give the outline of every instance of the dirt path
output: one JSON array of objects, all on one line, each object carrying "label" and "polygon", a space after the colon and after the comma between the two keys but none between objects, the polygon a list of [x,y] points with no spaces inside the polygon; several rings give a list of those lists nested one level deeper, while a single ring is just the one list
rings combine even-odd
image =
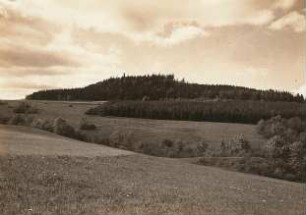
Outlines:
[{"label": "dirt path", "polygon": [[4,126],[0,125],[0,154],[31,155],[66,155],[87,157],[104,156],[113,156],[133,154],[132,152],[112,148],[100,145],[86,143],[79,141],[63,137],[47,132],[31,128],[16,126]]}]

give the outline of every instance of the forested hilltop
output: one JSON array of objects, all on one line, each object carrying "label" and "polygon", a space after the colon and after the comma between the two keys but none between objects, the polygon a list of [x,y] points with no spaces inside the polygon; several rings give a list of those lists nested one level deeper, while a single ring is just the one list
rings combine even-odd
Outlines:
[{"label": "forested hilltop", "polygon": [[226,85],[211,85],[191,83],[175,79],[174,75],[157,75],[135,76],[124,76],[120,77],[113,77],[103,81],[88,86],[83,88],[46,90],[39,91],[27,96],[26,99],[37,100],[118,100],[139,100],[143,99],[150,100],[173,99],[179,98],[184,99],[193,99],[197,98],[208,99],[227,99],[250,100],[280,101],[295,102],[303,102],[304,100],[302,95],[295,96],[288,92],[282,92],[271,90],[258,90],[249,88]]}]

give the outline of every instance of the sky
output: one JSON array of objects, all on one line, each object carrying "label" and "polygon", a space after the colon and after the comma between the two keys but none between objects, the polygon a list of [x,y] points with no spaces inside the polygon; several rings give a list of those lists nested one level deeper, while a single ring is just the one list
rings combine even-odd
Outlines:
[{"label": "sky", "polygon": [[20,99],[35,91],[44,89],[82,87],[112,77],[125,75],[164,74],[173,74],[179,79],[205,84],[226,84],[243,86],[261,89],[273,89],[306,94],[305,79],[305,9],[304,0],[140,0],[0,0],[0,99]]}]

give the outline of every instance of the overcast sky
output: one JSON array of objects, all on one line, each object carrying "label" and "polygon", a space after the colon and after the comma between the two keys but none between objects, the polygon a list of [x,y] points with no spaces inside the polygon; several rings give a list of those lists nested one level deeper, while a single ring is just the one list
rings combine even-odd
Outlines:
[{"label": "overcast sky", "polygon": [[30,93],[41,89],[75,87],[84,86],[114,76],[120,76],[124,73],[134,75],[150,74],[154,73],[173,74],[178,78],[199,83],[240,85],[262,89],[276,89],[294,92],[301,91],[304,85],[305,45],[305,12],[303,0],[109,0],[0,0],[0,98],[5,99],[21,98]]}]

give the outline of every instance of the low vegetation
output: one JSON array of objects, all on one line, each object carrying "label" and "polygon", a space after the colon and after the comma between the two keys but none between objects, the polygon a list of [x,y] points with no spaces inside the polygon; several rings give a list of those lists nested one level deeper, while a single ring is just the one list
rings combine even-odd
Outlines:
[{"label": "low vegetation", "polygon": [[21,114],[36,114],[38,113],[38,109],[32,106],[28,103],[24,102],[20,102],[13,110],[14,113]]},{"label": "low vegetation", "polygon": [[222,141],[221,144],[220,149],[221,147],[221,155],[225,157],[236,156],[246,156],[252,153],[252,149],[250,145],[248,140],[242,135],[239,135],[237,136],[226,142],[227,141]]},{"label": "low vegetation", "polygon": [[159,157],[182,158],[204,156],[208,148],[208,144],[204,141],[198,142],[200,141],[189,141],[178,139],[175,141],[169,139],[165,139],[161,142],[154,143],[145,141],[135,141],[134,133],[132,132],[120,130],[112,133],[112,135],[108,138],[101,138],[98,136],[92,138],[92,137],[85,135],[86,141],[100,144],[117,148],[141,153],[155,156]]},{"label": "low vegetation", "polygon": [[58,117],[53,120],[43,119],[26,114],[15,114],[13,115],[7,119],[0,121],[0,124],[18,125],[23,126],[27,126],[47,131],[55,133],[59,135],[68,137],[80,140],[84,140],[85,139],[84,135],[81,131],[76,129],[72,126],[65,120],[60,117]]},{"label": "low vegetation", "polygon": [[9,116],[1,115],[0,113],[0,124],[7,124],[9,122],[10,118]]},{"label": "low vegetation", "polygon": [[7,105],[8,103],[4,101],[0,100],[0,105]]},{"label": "low vegetation", "polygon": [[180,158],[196,157],[204,155],[209,145],[205,142],[186,142],[182,140],[173,141],[168,139],[165,139],[162,143],[158,145],[142,143],[139,148],[138,150],[143,153],[155,156],[163,157]]},{"label": "low vegetation", "polygon": [[266,121],[260,121],[258,125],[258,132],[268,138],[266,145],[267,157],[271,162],[274,162],[274,174],[277,175],[284,176],[289,179],[300,180],[304,180],[305,175],[306,171],[305,169],[306,153],[305,149],[306,145],[305,126],[305,122],[302,122],[300,118],[283,119],[282,117],[278,116]]},{"label": "low vegetation", "polygon": [[92,115],[108,116],[129,117],[139,118],[158,119],[196,121],[225,122],[244,123],[250,123],[255,124],[262,119],[268,119],[279,114],[285,118],[299,117],[303,114],[302,112],[303,104],[292,102],[272,102],[250,101],[229,101],[221,100],[219,101],[208,101],[204,102],[194,101],[126,101],[108,102],[97,107],[90,109],[85,114]]},{"label": "low vegetation", "polygon": [[257,128],[258,132],[266,138],[267,138],[266,142],[259,151],[254,151],[243,137],[237,137],[227,143],[223,142],[221,143],[219,153],[215,151],[213,154],[214,157],[204,157],[196,161],[196,163],[207,165],[216,166],[237,171],[249,173],[282,179],[293,181],[305,182],[306,171],[305,168],[306,155],[305,148],[305,139],[304,124],[300,118],[294,117],[296,118],[285,119],[279,116],[277,116],[265,121],[263,119],[258,123]]},{"label": "low vegetation", "polygon": [[80,124],[80,130],[88,130],[86,131],[90,130],[88,131],[92,130],[96,130],[97,128],[98,127],[94,124],[87,122],[86,119],[83,118]]},{"label": "low vegetation", "polygon": [[[105,118],[85,117],[81,115],[87,108],[76,106],[73,110],[69,109],[60,117],[39,105],[36,105],[41,109],[44,114],[1,114],[0,123],[16,125],[28,126],[44,130],[72,138],[85,141],[160,157],[183,158],[201,157],[197,163],[200,164],[216,166],[237,171],[296,181],[303,181],[303,173],[302,169],[305,161],[305,155],[302,154],[305,141],[304,124],[300,117],[285,118],[278,116],[265,120],[259,121],[256,133],[253,125],[247,125],[231,124],[235,129],[227,130],[229,124],[207,123],[203,127],[202,123],[194,122],[184,122],[162,121],[129,119],[115,118]],[[52,111],[57,111],[57,106],[51,107]],[[219,133],[225,129],[226,135]],[[201,126],[194,132],[195,126]],[[142,103],[149,103],[153,101],[145,101]],[[165,133],[163,128],[169,129]],[[184,135],[179,131],[184,130]],[[216,138],[218,135],[223,137]],[[67,103],[62,105],[66,107]],[[45,115],[49,115],[48,119]]]}]

